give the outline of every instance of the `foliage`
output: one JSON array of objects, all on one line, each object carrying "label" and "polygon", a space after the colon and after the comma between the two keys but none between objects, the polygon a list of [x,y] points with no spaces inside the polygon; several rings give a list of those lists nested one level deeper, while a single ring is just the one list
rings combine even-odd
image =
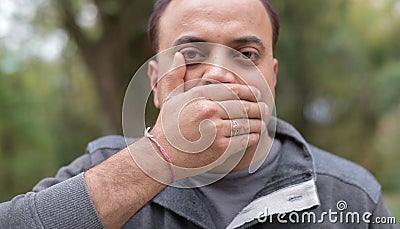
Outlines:
[{"label": "foliage", "polygon": [[[400,22],[399,1],[366,1],[348,0],[326,1],[309,0],[305,1],[276,1],[275,5],[282,18],[281,40],[275,54],[280,61],[280,72],[278,80],[277,99],[278,115],[290,121],[297,126],[309,141],[319,146],[365,166],[377,176],[386,191],[398,191],[400,187],[394,176],[399,174],[398,168],[393,164],[400,159],[395,151],[400,135],[398,124],[400,78],[399,57],[400,45],[398,41]],[[390,128],[391,132],[387,132],[386,128]]]},{"label": "foliage", "polygon": [[0,201],[9,200],[14,195],[29,191],[43,177],[54,175],[60,166],[64,165],[83,153],[87,142],[100,135],[98,104],[93,84],[90,80],[86,69],[75,50],[73,42],[68,43],[63,54],[57,60],[47,55],[42,56],[37,53],[35,37],[42,39],[58,29],[55,24],[49,25],[48,21],[38,21],[32,22],[28,19],[22,18],[17,13],[15,20],[19,23],[12,29],[17,31],[26,23],[33,23],[36,33],[18,37],[19,43],[15,50],[7,44],[11,42],[7,36],[1,37],[0,50]]}]

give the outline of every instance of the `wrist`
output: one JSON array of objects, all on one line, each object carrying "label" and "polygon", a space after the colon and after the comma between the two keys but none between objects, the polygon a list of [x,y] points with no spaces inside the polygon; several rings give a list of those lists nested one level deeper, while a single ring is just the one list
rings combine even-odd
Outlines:
[{"label": "wrist", "polygon": [[164,157],[159,147],[154,141],[147,137],[143,137],[136,143],[140,143],[140,147],[137,149],[137,144],[128,146],[129,153],[137,166],[148,176],[154,180],[163,184],[167,185],[172,183],[176,180],[175,173],[171,169],[171,164]]}]

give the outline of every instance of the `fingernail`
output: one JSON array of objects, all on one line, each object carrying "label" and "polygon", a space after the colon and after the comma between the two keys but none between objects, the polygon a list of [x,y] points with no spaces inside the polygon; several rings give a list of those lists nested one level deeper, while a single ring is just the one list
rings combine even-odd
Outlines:
[{"label": "fingernail", "polygon": [[177,65],[177,60],[179,53],[180,52],[176,52],[174,55],[173,59],[172,68],[179,67],[175,65]]},{"label": "fingernail", "polygon": [[254,95],[256,98],[256,100],[260,100],[261,98],[261,93],[257,88],[253,87],[252,92],[253,90]]},{"label": "fingernail", "polygon": [[257,89],[257,99],[260,100],[261,100],[262,96],[262,95],[259,89]]},{"label": "fingernail", "polygon": [[263,120],[262,123],[262,132],[263,132],[267,129],[267,125],[266,124]]}]

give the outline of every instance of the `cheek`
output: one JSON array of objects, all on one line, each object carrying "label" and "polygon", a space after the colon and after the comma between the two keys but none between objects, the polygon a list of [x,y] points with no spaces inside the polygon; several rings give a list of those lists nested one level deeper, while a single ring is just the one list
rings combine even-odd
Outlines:
[{"label": "cheek", "polygon": [[262,66],[259,67],[259,71],[260,71],[262,76],[262,80],[266,82],[270,88],[271,91],[274,91],[275,85],[275,75],[273,59],[271,58],[266,65]]},{"label": "cheek", "polygon": [[274,74],[272,69],[259,67],[258,70],[254,69],[253,70],[253,71],[242,74],[241,80],[242,84],[253,86],[257,88],[261,91],[262,95],[262,97],[261,101],[266,102],[270,105],[272,105],[272,101],[274,97],[275,93],[275,79]]},{"label": "cheek", "polygon": [[274,73],[272,69],[271,69],[267,71],[263,71],[262,76],[263,74],[262,78],[263,82],[262,83],[265,87],[265,89],[263,89],[263,93],[268,97],[274,97],[275,93],[275,78]]}]

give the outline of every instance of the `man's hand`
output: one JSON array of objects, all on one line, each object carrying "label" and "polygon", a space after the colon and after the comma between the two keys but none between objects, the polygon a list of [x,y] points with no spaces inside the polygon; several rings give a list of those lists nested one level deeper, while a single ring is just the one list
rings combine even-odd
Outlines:
[{"label": "man's hand", "polygon": [[[181,54],[177,53],[170,71],[158,83],[159,93],[161,97],[162,105],[159,117],[151,133],[155,138],[166,150],[176,168],[177,179],[188,177],[203,173],[225,162],[227,158],[243,153],[249,147],[257,144],[261,133],[265,128],[265,123],[261,119],[262,114],[266,112],[266,104],[257,102],[261,98],[260,93],[256,88],[245,85],[219,83],[195,87],[187,91],[184,90],[184,79],[186,72],[185,60]],[[97,166],[85,172],[85,178],[90,196],[102,221],[107,228],[119,228],[144,205],[160,192],[171,179],[171,175],[168,164],[159,153],[158,149],[147,138],[142,138]],[[238,123],[237,134],[232,131],[233,119]]]},{"label": "man's hand", "polygon": [[[259,138],[266,125],[261,119],[262,113],[267,111],[266,104],[258,102],[261,96],[259,90],[251,86],[235,84],[225,84],[219,83],[197,86],[185,92],[184,80],[186,72],[185,60],[181,53],[177,52],[174,57],[172,66],[167,74],[158,81],[158,88],[162,103],[160,114],[156,123],[151,133],[167,151],[176,167],[178,179],[202,173],[222,164],[229,157],[239,152],[244,153],[245,149],[258,143]],[[232,129],[233,120],[237,121],[240,129],[234,137]]]}]

